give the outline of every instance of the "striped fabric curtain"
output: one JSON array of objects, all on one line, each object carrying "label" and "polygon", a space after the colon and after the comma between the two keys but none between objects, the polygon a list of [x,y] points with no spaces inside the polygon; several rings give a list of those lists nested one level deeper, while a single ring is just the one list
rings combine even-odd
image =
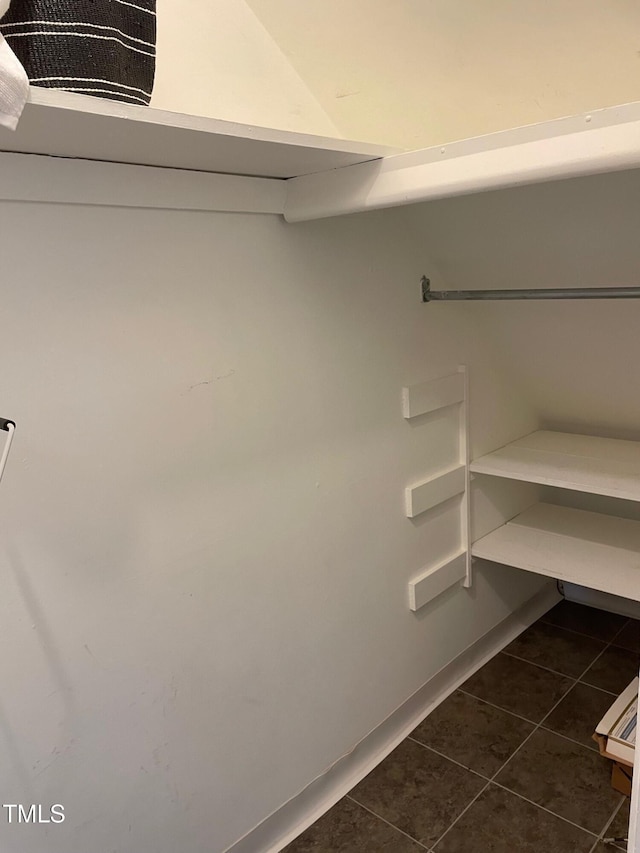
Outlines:
[{"label": "striped fabric curtain", "polygon": [[9,9],[0,22],[0,30],[25,69],[32,85],[81,93],[136,104],[148,104],[151,97],[155,68],[156,15],[155,0],[40,0],[12,0]]}]

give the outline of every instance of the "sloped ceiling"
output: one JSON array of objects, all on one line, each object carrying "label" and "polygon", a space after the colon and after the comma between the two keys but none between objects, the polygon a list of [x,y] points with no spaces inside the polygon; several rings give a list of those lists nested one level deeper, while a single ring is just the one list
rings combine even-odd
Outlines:
[{"label": "sloped ceiling", "polygon": [[244,0],[218,0],[214,3],[197,0],[157,0],[158,25],[157,44],[158,52],[152,106],[160,109],[279,129],[339,137],[339,131],[277,45]]},{"label": "sloped ceiling", "polygon": [[247,0],[250,6],[344,136],[413,149],[640,99],[640,4],[635,0],[556,0],[546,3],[535,0],[305,0]]}]

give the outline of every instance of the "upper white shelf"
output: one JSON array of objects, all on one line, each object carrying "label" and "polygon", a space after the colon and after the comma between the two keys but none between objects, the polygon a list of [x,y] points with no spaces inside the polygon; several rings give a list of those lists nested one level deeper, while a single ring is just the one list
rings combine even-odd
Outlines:
[{"label": "upper white shelf", "polygon": [[0,151],[37,154],[218,173],[283,179],[336,169],[377,159],[398,150],[380,146],[263,128],[206,118],[179,114],[71,93],[32,87],[29,100],[16,132],[0,129]]},{"label": "upper white shelf", "polygon": [[640,443],[636,442],[547,431],[538,431],[531,434],[472,462],[470,468],[473,472],[631,500],[640,501]]}]

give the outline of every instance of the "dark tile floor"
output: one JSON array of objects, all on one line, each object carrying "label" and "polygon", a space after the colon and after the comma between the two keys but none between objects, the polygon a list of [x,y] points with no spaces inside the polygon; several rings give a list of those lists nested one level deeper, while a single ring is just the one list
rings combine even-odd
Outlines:
[{"label": "dark tile floor", "polygon": [[595,726],[615,698],[637,674],[640,661],[640,622],[620,616],[563,601],[474,674],[407,737],[399,746],[334,807],[282,851],[288,853],[425,853],[615,853],[627,846],[604,844],[604,838],[626,836],[630,803],[610,787],[610,762],[600,756],[591,737]]}]

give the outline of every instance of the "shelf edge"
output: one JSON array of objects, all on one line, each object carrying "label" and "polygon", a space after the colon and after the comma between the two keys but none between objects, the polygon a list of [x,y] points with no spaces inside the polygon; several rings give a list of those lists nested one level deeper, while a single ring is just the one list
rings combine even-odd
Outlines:
[{"label": "shelf edge", "polygon": [[100,206],[245,213],[282,214],[285,195],[285,180],[259,178],[78,159],[3,152],[0,156],[0,200]]},{"label": "shelf edge", "polygon": [[[603,564],[602,574],[589,571],[590,560],[583,561],[585,548],[562,545],[562,539],[566,543],[579,540],[586,545],[592,540],[575,536],[575,516],[583,517],[587,526],[599,518],[610,524],[624,524],[627,529],[633,524],[635,536],[640,532],[640,522],[577,509],[539,503],[474,542],[470,551],[474,557],[525,571],[636,600],[640,600],[640,586],[637,582],[633,585],[637,592],[629,586],[629,565],[625,571],[613,572],[611,566]],[[568,529],[561,533],[553,529],[531,527],[523,521],[538,509],[553,508],[560,518],[570,512],[574,517],[573,529],[571,515],[568,519]],[[587,565],[587,571],[582,573],[572,567],[572,560],[567,558],[567,547],[575,549],[571,558],[582,566]],[[549,542],[553,542],[554,558],[547,563],[541,554],[549,550]],[[608,543],[595,540],[595,547],[612,547]],[[516,543],[519,527],[522,531],[520,543]],[[564,552],[561,559],[556,555],[560,552]],[[616,530],[616,541],[621,531]],[[637,554],[640,565],[640,550]]]},{"label": "shelf edge", "polygon": [[595,113],[494,134],[439,147],[387,157],[380,161],[349,166],[319,175],[300,176],[288,182],[285,218],[290,222],[311,220],[511,187],[635,168],[640,166],[640,103],[612,108]]}]

